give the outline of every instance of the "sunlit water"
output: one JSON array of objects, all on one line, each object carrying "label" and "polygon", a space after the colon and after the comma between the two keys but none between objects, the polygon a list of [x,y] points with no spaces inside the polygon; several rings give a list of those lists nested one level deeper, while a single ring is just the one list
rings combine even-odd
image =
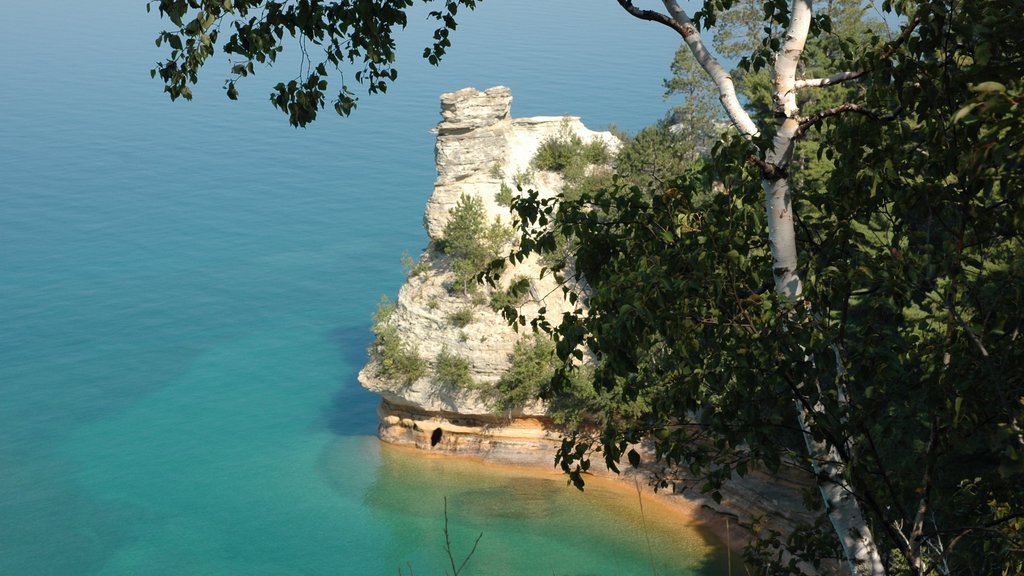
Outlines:
[{"label": "sunlit water", "polygon": [[614,2],[486,2],[463,20],[448,60],[437,70],[415,59],[430,33],[416,16],[400,46],[408,48],[398,84],[384,97],[366,98],[350,120],[327,115],[311,130],[293,131],[265,99],[271,84],[287,76],[287,62],[240,85],[242,101],[230,104],[221,93],[222,70],[210,69],[193,102],[168,103],[147,71],[160,55],[152,42],[162,23],[139,0],[8,2],[0,19],[0,575],[164,574],[333,574],[443,574],[443,499],[448,498],[451,534],[457,553],[466,553],[479,532],[484,534],[465,574],[713,574],[720,569],[711,543],[674,516],[651,510],[639,520],[636,494],[594,489],[583,495],[565,487],[563,478],[420,456],[380,445],[374,437],[377,399],[359,388],[354,376],[364,361],[370,313],[381,293],[394,294],[403,280],[398,258],[425,245],[420,216],[434,179],[432,126],[438,121],[438,95],[465,86],[511,85],[515,116],[577,114],[594,129],[613,123],[632,131],[657,119],[665,109],[660,87],[677,40],[669,33],[626,18]]}]

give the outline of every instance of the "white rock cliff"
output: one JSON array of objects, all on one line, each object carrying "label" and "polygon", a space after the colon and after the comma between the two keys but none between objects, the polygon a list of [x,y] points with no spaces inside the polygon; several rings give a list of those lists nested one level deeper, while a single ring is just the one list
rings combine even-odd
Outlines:
[{"label": "white rock cliff", "polygon": [[[450,259],[432,248],[440,240],[450,211],[464,194],[480,198],[490,220],[497,218],[510,224],[510,210],[495,199],[504,184],[515,192],[517,181],[529,180],[529,186],[543,196],[551,196],[563,186],[559,175],[531,170],[530,163],[541,142],[570,130],[587,142],[600,138],[613,148],[619,143],[612,133],[589,131],[577,117],[538,117],[518,119],[511,118],[511,90],[503,86],[481,91],[471,88],[441,95],[442,122],[437,126],[436,162],[438,177],[426,207],[424,222],[430,241],[420,260],[427,271],[411,275],[400,290],[390,321],[406,346],[428,362],[426,374],[410,384],[380,378],[378,362],[372,359],[358,375],[364,387],[382,395],[380,438],[391,442],[519,462],[529,458],[529,446],[534,445],[549,462],[560,436],[549,428],[544,405],[538,401],[510,413],[496,414],[485,392],[440,386],[433,377],[436,358],[443,350],[469,360],[472,380],[482,389],[492,385],[507,371],[515,344],[529,329],[518,332],[486,304],[486,287],[476,301],[451,288],[453,277]],[[531,278],[530,293],[520,312],[531,318],[540,307],[546,307],[548,317],[558,318],[569,307],[551,274],[541,279],[538,261],[529,259],[503,273],[504,288],[515,277]],[[461,327],[449,320],[452,314],[468,307],[473,310],[473,321]],[[440,428],[442,438],[430,438]]]}]

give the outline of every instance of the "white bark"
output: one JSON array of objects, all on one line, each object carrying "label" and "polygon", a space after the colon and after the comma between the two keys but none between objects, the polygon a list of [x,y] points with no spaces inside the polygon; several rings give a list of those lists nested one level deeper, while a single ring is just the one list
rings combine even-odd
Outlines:
[{"label": "white bark", "polygon": [[[802,293],[802,285],[797,269],[797,256],[794,221],[790,191],[787,177],[779,177],[775,179],[766,178],[762,181],[768,218],[769,243],[773,259],[773,273],[777,292],[784,295],[790,301],[796,301]],[[787,168],[792,158],[795,137],[800,123],[794,118],[785,118],[775,135],[773,148],[767,156],[765,163],[783,171]]]},{"label": "white bark", "polygon": [[795,89],[818,87],[824,87],[859,78],[864,75],[865,71],[858,71],[854,72],[848,71],[835,74],[826,78],[818,78],[795,80]]},{"label": "white bark", "polygon": [[[775,61],[773,85],[776,112],[783,116],[765,163],[771,170],[763,181],[776,290],[790,302],[798,302],[803,288],[797,269],[797,255],[792,204],[787,174],[799,126],[795,75],[808,33],[812,12],[811,0],[792,0],[789,26],[784,43]],[[859,576],[885,576],[885,569],[858,502],[844,477],[846,465],[837,448],[824,441],[815,440],[809,429],[813,415],[824,408],[819,405],[809,407],[799,399],[795,399],[800,425],[828,516],[844,550],[852,574]]]},{"label": "white bark", "polygon": [[[799,111],[796,96],[798,86],[823,86],[851,79],[860,73],[843,73],[824,79],[796,81],[796,73],[808,34],[812,16],[812,0],[791,0],[790,24],[773,70],[773,94],[776,114],[781,118],[772,147],[767,153],[761,165],[764,172],[763,182],[776,290],[790,302],[799,302],[803,290],[799,275],[792,204],[787,174],[795,142],[800,132]],[[795,400],[800,425],[828,516],[844,550],[851,572],[856,576],[885,576],[885,570],[858,502],[844,476],[846,465],[837,447],[824,441],[817,441],[811,433],[813,418],[825,409],[820,405],[809,406],[798,396]],[[700,65],[716,84],[722,104],[736,128],[749,139],[758,136],[759,130],[738,100],[732,78],[715,58],[709,53],[692,21],[675,0],[662,0],[676,29],[680,33]],[[619,2],[638,17],[647,18],[629,2]],[[843,388],[838,391],[841,398],[847,397]]]},{"label": "white bark", "polygon": [[[857,500],[843,477],[845,465],[836,448],[823,441],[816,441],[808,431],[809,427],[807,409],[797,401],[797,406],[801,428],[804,432],[805,443],[817,478],[818,487],[826,506],[827,514],[844,550],[851,573],[856,576],[884,576],[886,572],[878,551]],[[816,406],[814,410],[820,410],[822,406]]]},{"label": "white bark", "polygon": [[774,71],[774,98],[777,110],[782,112],[787,119],[796,117],[798,110],[796,99],[795,78],[797,69],[805,44],[810,25],[812,15],[811,0],[793,0],[791,4],[790,19],[790,25],[786,33],[785,40],[777,56]]},{"label": "white bark", "polygon": [[687,14],[678,4],[675,0],[664,0],[664,4],[673,20],[683,27],[682,36],[699,64],[715,83],[723,106],[731,121],[744,136],[751,138],[759,134],[758,128],[739,101],[732,78],[726,70],[707,49],[696,28]]}]

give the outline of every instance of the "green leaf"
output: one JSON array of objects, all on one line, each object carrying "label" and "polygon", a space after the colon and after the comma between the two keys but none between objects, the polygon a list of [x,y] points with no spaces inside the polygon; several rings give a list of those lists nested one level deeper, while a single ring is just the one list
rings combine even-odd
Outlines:
[{"label": "green leaf", "polygon": [[634,449],[630,449],[627,455],[628,460],[631,466],[635,468],[639,467],[641,460],[639,453]]}]

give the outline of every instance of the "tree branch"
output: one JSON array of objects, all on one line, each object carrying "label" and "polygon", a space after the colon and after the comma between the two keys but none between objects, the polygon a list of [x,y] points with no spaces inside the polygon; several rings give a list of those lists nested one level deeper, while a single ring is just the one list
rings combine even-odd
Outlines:
[{"label": "tree branch", "polygon": [[830,108],[800,119],[799,133],[803,133],[810,127],[818,124],[826,118],[850,112],[860,114],[881,122],[886,122],[891,121],[897,118],[901,111],[900,109],[887,113],[880,113],[853,103],[846,103],[841,105]]},{"label": "tree branch", "polygon": [[667,15],[651,10],[638,9],[630,0],[618,0],[619,5],[633,16],[638,19],[660,23],[673,29],[685,38],[689,34],[697,34],[695,26],[688,30],[679,22]]},{"label": "tree branch", "polygon": [[[825,78],[816,78],[796,80],[793,89],[825,87],[860,78],[869,72],[869,68],[865,68],[860,70],[841,72]],[[879,56],[878,61],[889,59],[901,45],[906,42],[912,32],[920,22],[920,17],[914,17],[903,29],[899,37],[889,44],[886,48]]]},{"label": "tree branch", "polygon": [[794,84],[794,89],[824,87],[834,85],[843,82],[859,78],[866,74],[867,70],[841,72],[825,78],[801,79],[796,80]]},{"label": "tree branch", "polygon": [[748,138],[756,137],[760,132],[749,115],[743,108],[738,98],[732,78],[726,70],[707,49],[696,27],[686,13],[675,0],[663,0],[669,15],[649,10],[643,10],[636,7],[631,0],[617,0],[621,7],[636,18],[659,23],[671,28],[680,34],[701,67],[715,83],[718,90],[720,100],[731,121],[742,134]]}]

